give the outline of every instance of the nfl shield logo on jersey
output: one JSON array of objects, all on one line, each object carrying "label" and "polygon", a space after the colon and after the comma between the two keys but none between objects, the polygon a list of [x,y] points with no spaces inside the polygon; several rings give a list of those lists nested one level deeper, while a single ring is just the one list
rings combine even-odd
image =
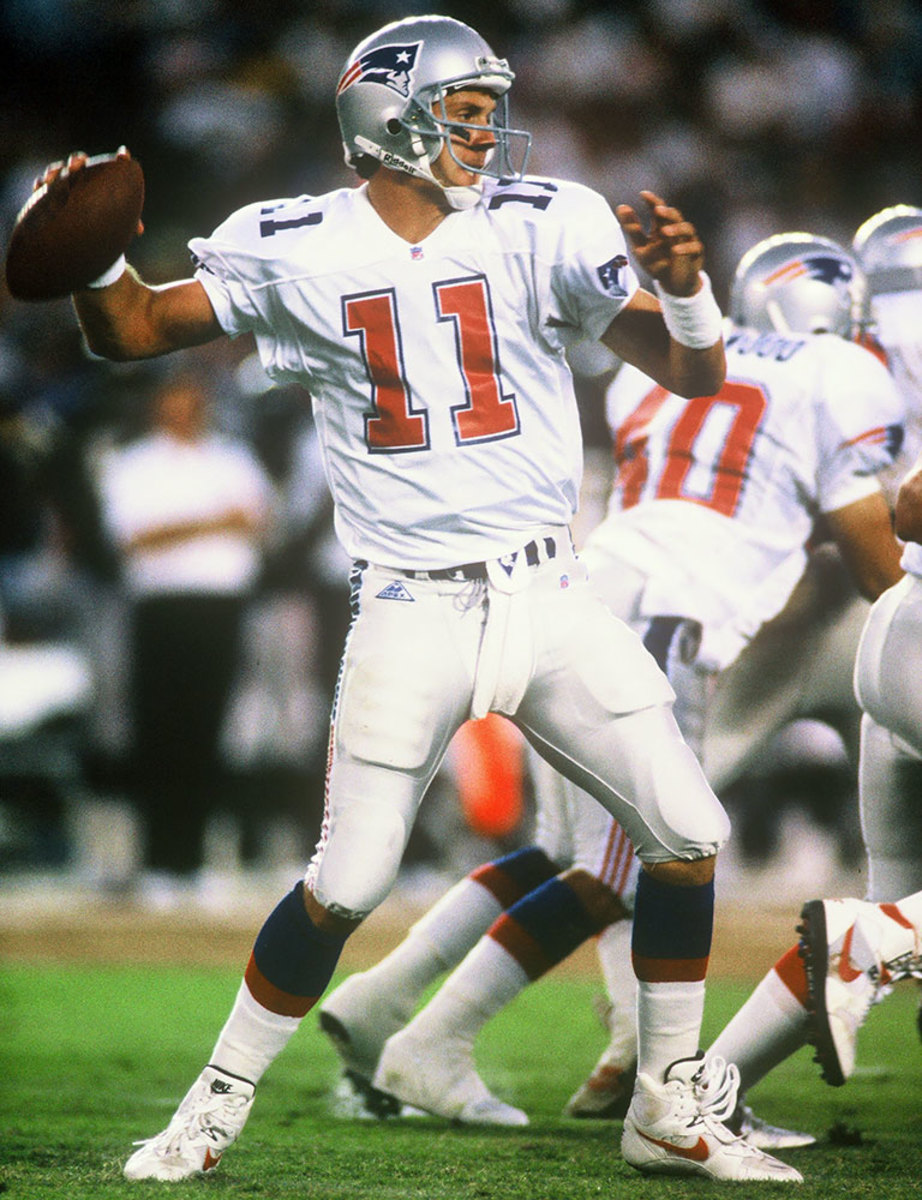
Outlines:
[{"label": "nfl shield logo on jersey", "polygon": [[417,43],[389,45],[369,50],[346,68],[340,80],[337,90],[337,96],[358,81],[379,83],[396,91],[403,97],[409,97],[413,71],[421,44]]}]

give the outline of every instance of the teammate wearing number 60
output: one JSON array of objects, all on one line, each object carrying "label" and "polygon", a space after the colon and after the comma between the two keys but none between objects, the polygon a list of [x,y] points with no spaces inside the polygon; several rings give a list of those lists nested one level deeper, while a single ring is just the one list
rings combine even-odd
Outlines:
[{"label": "teammate wearing number 60", "polygon": [[[673,394],[711,396],[723,384],[725,363],[720,314],[703,271],[703,247],[692,224],[659,197],[645,191],[646,220],[625,205],[614,216],[601,196],[578,184],[524,175],[530,135],[510,128],[505,108],[514,73],[472,29],[447,17],[398,20],[361,42],[343,67],[335,100],[348,163],[367,181],[325,195],[251,205],[234,214],[210,237],[193,239],[194,278],[153,289],[117,262],[74,300],[90,348],[116,360],[157,355],[227,335],[251,334],[270,377],[311,391],[340,540],[354,559],[353,612],[332,719],[325,820],[308,873],[268,918],[258,936],[236,1003],[209,1061],[166,1130],[142,1145],[125,1166],[129,1178],[179,1179],[211,1170],[244,1126],[258,1080],[328,984],[346,936],[389,893],[416,813],[453,733],[467,718],[493,711],[509,715],[540,753],[603,804],[623,824],[642,863],[634,921],[634,960],[640,983],[640,1074],[624,1155],[638,1170],[696,1172],[720,1179],[800,1179],[796,1171],[739,1141],[720,1122],[734,1083],[726,1063],[703,1068],[697,1057],[712,922],[714,863],[729,823],[672,717],[672,688],[636,635],[612,615],[590,585],[568,537],[581,482],[581,435],[566,350],[580,339],[597,339]],[[657,295],[639,288],[628,251],[653,280]]]}]

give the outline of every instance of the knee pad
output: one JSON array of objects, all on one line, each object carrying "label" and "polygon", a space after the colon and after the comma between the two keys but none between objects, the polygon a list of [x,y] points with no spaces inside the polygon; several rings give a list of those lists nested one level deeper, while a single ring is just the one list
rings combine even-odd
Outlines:
[{"label": "knee pad", "polygon": [[329,831],[319,847],[307,875],[307,883],[319,903],[335,915],[357,920],[365,917],[388,895],[395,881],[409,834],[409,827],[396,809],[380,803],[354,801],[330,823]]}]

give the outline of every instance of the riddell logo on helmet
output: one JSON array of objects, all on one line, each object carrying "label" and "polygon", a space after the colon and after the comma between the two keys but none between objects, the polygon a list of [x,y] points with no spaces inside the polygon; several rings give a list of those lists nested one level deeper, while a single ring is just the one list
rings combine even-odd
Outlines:
[{"label": "riddell logo on helmet", "polygon": [[415,173],[415,167],[404,158],[389,151],[383,151],[380,157],[381,163],[385,166],[395,166],[411,173]]},{"label": "riddell logo on helmet", "polygon": [[348,66],[343,73],[337,88],[337,96],[357,82],[375,82],[390,88],[404,97],[409,97],[414,70],[422,42],[389,45],[368,50]]}]

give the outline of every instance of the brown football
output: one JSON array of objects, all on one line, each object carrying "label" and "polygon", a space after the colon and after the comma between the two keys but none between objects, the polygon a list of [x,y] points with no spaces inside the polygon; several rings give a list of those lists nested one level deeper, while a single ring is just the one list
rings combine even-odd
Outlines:
[{"label": "brown football", "polygon": [[126,251],[137,230],[144,202],[144,175],[136,160],[108,154],[89,158],[84,168],[72,172],[64,171],[55,181],[36,190],[18,214],[7,248],[6,281],[11,294],[22,301],[46,301],[65,297],[96,279]]}]

